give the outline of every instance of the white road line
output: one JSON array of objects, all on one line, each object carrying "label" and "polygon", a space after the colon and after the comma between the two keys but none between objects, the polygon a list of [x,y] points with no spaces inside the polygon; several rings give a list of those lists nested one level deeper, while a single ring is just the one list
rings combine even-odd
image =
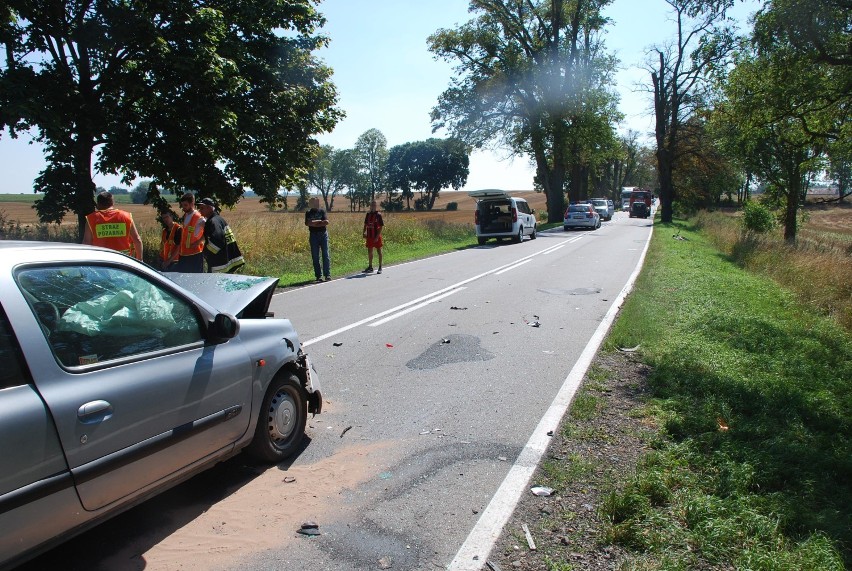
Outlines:
[{"label": "white road line", "polygon": [[411,307],[373,323],[369,324],[369,327],[376,327],[393,320],[406,314],[426,306],[427,305],[456,293],[467,288],[463,287],[460,287],[438,296],[430,298],[430,299],[417,305]]},{"label": "white road line", "polygon": [[537,426],[511,469],[448,567],[446,571],[480,571],[525,490],[551,439],[547,434],[556,431],[584,376],[613,322],[624,299],[631,290],[640,271],[649,246],[653,227],[636,267],[565,380],[560,390]]},{"label": "white road line", "polygon": [[499,275],[504,273],[515,269],[533,260],[529,259],[528,259],[517,263],[507,268],[505,268],[495,273],[494,275]]},{"label": "white road line", "polygon": [[546,253],[563,245],[559,244],[498,267],[461,281],[455,284],[430,293],[415,299],[347,325],[314,338],[307,341],[302,342],[302,346],[306,347],[334,336],[370,322],[376,320],[427,300],[435,296],[441,295],[449,291],[457,289],[464,285],[487,276],[524,261]]}]

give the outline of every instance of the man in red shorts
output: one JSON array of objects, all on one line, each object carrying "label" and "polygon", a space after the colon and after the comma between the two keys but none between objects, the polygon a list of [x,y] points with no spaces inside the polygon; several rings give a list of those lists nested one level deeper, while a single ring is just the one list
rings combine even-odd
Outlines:
[{"label": "man in red shorts", "polygon": [[368,266],[363,272],[368,273],[373,272],[373,249],[375,248],[378,254],[378,265],[377,274],[382,274],[382,249],[383,243],[381,234],[383,226],[383,221],[381,213],[377,211],[377,202],[373,200],[370,206],[370,211],[366,214],[363,233],[368,251]]}]

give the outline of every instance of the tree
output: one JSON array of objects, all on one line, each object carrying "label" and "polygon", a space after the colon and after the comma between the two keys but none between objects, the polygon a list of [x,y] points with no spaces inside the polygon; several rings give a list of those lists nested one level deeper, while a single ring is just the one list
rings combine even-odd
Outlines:
[{"label": "tree", "polygon": [[607,21],[600,12],[611,0],[544,1],[492,0],[471,0],[470,9],[477,17],[454,30],[441,29],[429,38],[429,49],[437,56],[457,63],[457,75],[431,112],[433,130],[448,128],[451,134],[473,148],[499,144],[515,153],[531,156],[537,165],[535,181],[547,195],[548,219],[555,220],[563,217],[566,181],[572,181],[572,192],[579,188],[581,170],[590,166],[589,155],[597,145],[602,123],[611,124],[619,117],[615,107],[616,97],[609,88],[616,60],[604,52],[601,36]]},{"label": "tree", "polygon": [[131,192],[131,199],[134,204],[143,204],[147,198],[149,189],[151,182],[150,180],[142,180],[135,186]]},{"label": "tree", "polygon": [[412,189],[420,191],[424,206],[428,210],[432,209],[441,189],[451,187],[457,190],[465,185],[469,172],[469,152],[465,144],[460,140],[431,138],[425,141],[408,143],[391,148],[388,163],[388,179],[390,186],[403,190],[403,197],[410,197]]},{"label": "tree", "polygon": [[308,184],[321,194],[326,210],[332,212],[334,204],[334,198],[342,191],[348,187],[354,186],[356,171],[354,158],[352,150],[341,150],[335,149],[330,145],[323,145],[319,150],[307,178]]},{"label": "tree", "polygon": [[[824,149],[824,139],[805,129],[803,123],[786,109],[791,100],[787,95],[790,91],[801,90],[819,80],[820,71],[788,46],[763,54],[747,50],[739,54],[735,68],[728,74],[724,87],[725,99],[716,105],[714,120],[716,129],[729,156],[740,156],[748,172],[754,173],[768,183],[768,190],[784,208],[784,237],[789,243],[796,240],[798,210],[806,196],[806,178],[821,167],[819,158]],[[831,120],[831,113],[823,117],[811,116],[812,123],[820,129]]]},{"label": "tree", "polygon": [[310,54],[328,41],[315,33],[324,21],[308,0],[274,3],[249,0],[245,2],[166,0],[159,3],[7,0],[0,16],[0,33],[7,57],[0,64],[0,129],[7,127],[12,137],[33,127],[45,148],[47,165],[34,182],[35,190],[46,194],[36,205],[41,220],[60,222],[67,211],[75,212],[82,232],[85,215],[93,209],[92,158],[99,173],[122,174],[127,182],[138,176],[151,178],[149,201],[162,204],[159,187],[182,187],[202,191],[226,205],[234,205],[248,186],[267,200],[274,200],[281,186],[291,184],[309,167],[316,142],[312,135],[331,130],[342,114],[334,108],[336,93],[329,80],[331,71]]},{"label": "tree", "polygon": [[376,195],[385,191],[387,187],[386,170],[388,157],[387,140],[380,130],[374,128],[368,130],[358,137],[354,150],[354,158],[357,170],[368,193],[368,203],[375,199]]},{"label": "tree", "polygon": [[681,139],[681,128],[701,106],[707,73],[725,59],[732,48],[733,37],[729,30],[719,27],[724,21],[726,8],[732,4],[732,0],[666,0],[673,10],[676,27],[676,36],[673,45],[653,48],[654,60],[650,65],[655,117],[655,131],[660,192],[661,221],[672,222],[672,204],[676,196],[673,172],[679,158]]}]

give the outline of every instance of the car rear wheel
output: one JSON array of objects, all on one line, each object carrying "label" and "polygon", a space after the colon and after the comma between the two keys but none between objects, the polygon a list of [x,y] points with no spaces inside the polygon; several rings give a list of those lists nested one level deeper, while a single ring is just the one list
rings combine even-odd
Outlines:
[{"label": "car rear wheel", "polygon": [[270,384],[260,409],[254,437],[247,450],[252,457],[263,462],[280,462],[294,453],[301,442],[304,433],[307,417],[307,404],[298,378],[293,373],[285,372],[279,374]]},{"label": "car rear wheel", "polygon": [[518,234],[514,237],[513,238],[513,242],[518,243],[520,243],[523,239],[523,226],[521,226],[518,231]]},{"label": "car rear wheel", "polygon": [[536,239],[536,228],[534,225],[532,232],[530,236],[531,241],[532,240]]}]

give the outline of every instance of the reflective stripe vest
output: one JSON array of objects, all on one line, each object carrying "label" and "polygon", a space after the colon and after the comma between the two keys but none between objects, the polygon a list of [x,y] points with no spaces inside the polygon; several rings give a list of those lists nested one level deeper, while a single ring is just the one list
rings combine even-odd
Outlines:
[{"label": "reflective stripe vest", "polygon": [[179,245],[174,242],[176,232],[182,227],[178,224],[174,222],[170,230],[165,228],[162,230],[161,237],[161,242],[160,259],[163,261],[169,260],[179,246]]},{"label": "reflective stripe vest", "polygon": [[189,222],[185,222],[180,245],[180,256],[188,256],[202,253],[205,245],[203,238],[192,247],[191,243],[196,236],[196,232],[201,228],[201,236],[203,237],[203,231],[204,219],[197,210],[193,210]]},{"label": "reflective stripe vest", "polygon": [[133,244],[130,235],[130,228],[132,224],[132,215],[127,212],[113,208],[98,210],[86,216],[92,238],[92,245],[109,248],[130,255],[133,250]]}]

